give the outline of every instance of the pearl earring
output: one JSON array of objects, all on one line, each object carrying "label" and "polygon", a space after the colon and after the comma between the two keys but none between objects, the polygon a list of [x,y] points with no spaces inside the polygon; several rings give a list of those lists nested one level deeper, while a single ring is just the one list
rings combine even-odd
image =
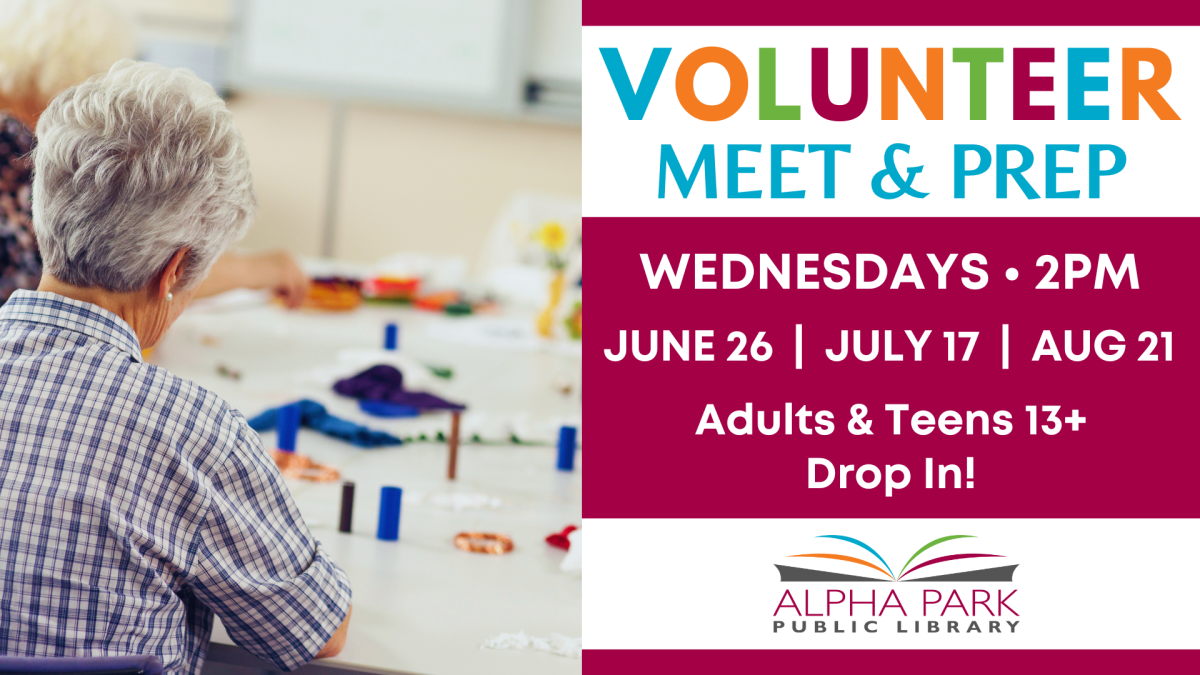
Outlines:
[{"label": "pearl earring", "polygon": [[168,292],[165,299],[168,302],[172,301],[173,297],[173,293]]}]

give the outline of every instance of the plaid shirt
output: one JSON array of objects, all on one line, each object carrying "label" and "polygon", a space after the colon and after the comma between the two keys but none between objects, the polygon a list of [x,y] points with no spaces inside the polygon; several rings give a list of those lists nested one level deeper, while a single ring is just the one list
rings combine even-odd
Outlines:
[{"label": "plaid shirt", "polygon": [[201,672],[215,612],[238,645],[285,670],[304,664],[322,648],[346,616],[351,594],[347,578],[310,534],[268,453],[240,413],[203,388],[142,361],[137,335],[121,318],[97,306],[52,294],[21,290],[0,309],[0,653],[33,656],[157,655],[171,674]]}]

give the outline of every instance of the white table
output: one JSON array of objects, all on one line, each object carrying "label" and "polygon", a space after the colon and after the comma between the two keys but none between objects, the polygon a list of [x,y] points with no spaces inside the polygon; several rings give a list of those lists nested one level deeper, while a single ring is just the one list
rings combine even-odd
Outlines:
[{"label": "white table", "polygon": [[[445,443],[411,443],[395,448],[366,450],[302,429],[297,451],[334,466],[357,485],[353,535],[336,532],[341,485],[289,481],[290,490],[311,528],[349,575],[354,593],[354,611],[346,647],[341,656],[305,667],[322,671],[331,666],[440,675],[444,673],[579,673],[583,662],[541,652],[481,650],[480,645],[488,636],[522,630],[532,636],[547,637],[554,632],[578,638],[582,631],[581,577],[558,570],[564,553],[544,543],[544,536],[581,520],[581,454],[572,473],[556,472],[554,447],[464,444],[460,449],[457,482],[447,481]],[[301,397],[319,399],[333,414],[366,421],[351,402],[296,375],[335,362],[338,349],[379,347],[385,321],[399,320],[402,354],[454,368],[454,379],[439,386],[438,393],[491,413],[581,419],[581,395],[564,396],[551,385],[565,379],[581,384],[581,361],[567,356],[459,347],[427,338],[426,327],[446,317],[405,309],[368,307],[346,314],[290,312],[268,305],[185,312],[150,360],[215,392],[250,417],[271,406]],[[375,539],[380,489],[385,484],[405,489],[399,543]],[[515,552],[504,556],[472,554],[453,547],[454,534],[467,530],[502,532],[514,538]],[[218,624],[209,658],[243,666],[256,662],[236,647]],[[456,510],[446,504],[455,493],[498,499],[500,504]],[[219,363],[242,372],[238,382],[216,374]],[[388,429],[389,421],[372,420],[370,426]],[[263,435],[268,447],[274,442],[273,432]]]}]

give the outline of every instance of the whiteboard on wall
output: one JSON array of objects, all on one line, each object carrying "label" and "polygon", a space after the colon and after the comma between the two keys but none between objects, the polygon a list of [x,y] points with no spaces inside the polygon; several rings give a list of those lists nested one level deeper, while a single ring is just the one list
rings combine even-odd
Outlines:
[{"label": "whiteboard on wall", "polygon": [[528,0],[240,0],[235,10],[230,79],[234,86],[293,90],[355,100],[416,103],[481,111],[516,113],[522,109],[527,60],[526,47],[529,24]]}]

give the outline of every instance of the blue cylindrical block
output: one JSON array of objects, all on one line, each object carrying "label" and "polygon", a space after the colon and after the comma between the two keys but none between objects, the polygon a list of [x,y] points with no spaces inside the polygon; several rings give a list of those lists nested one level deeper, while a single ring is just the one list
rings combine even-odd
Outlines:
[{"label": "blue cylindrical block", "polygon": [[398,487],[383,487],[381,493],[380,510],[377,533],[378,540],[395,541],[399,540],[399,531],[401,507],[402,489]]},{"label": "blue cylindrical block", "polygon": [[558,441],[557,469],[561,471],[573,471],[576,445],[576,428],[569,426],[561,426]]},{"label": "blue cylindrical block", "polygon": [[394,351],[398,349],[399,328],[397,323],[388,323],[385,328],[385,333],[384,346],[385,350]]},{"label": "blue cylindrical block", "polygon": [[286,452],[294,452],[296,447],[296,441],[301,420],[301,409],[299,403],[294,403],[279,408],[277,422],[277,448]]}]

